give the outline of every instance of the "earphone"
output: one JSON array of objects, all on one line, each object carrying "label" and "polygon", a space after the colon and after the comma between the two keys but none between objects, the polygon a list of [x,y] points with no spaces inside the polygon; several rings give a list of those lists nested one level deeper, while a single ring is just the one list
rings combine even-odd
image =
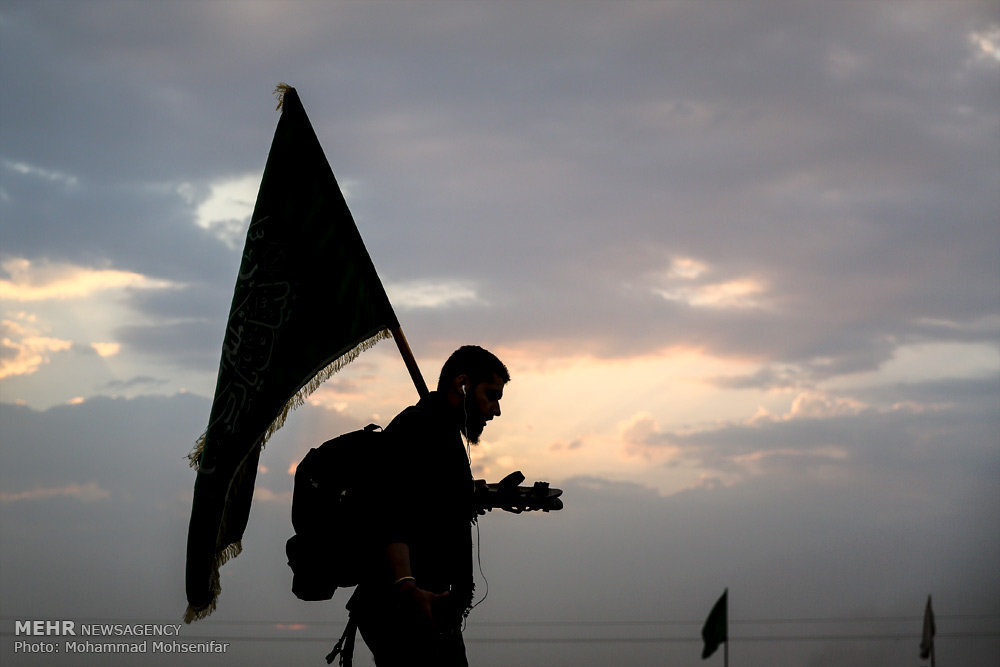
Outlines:
[{"label": "earphone", "polygon": [[461,389],[463,395],[466,395],[466,386],[462,384]]}]

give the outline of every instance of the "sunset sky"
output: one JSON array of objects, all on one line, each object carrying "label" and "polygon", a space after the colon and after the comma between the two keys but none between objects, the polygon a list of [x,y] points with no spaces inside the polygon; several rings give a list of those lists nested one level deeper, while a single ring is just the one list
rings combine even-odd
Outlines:
[{"label": "sunset sky", "polygon": [[[429,384],[452,349],[473,342],[497,352],[512,372],[498,418],[472,453],[476,474],[494,481],[514,470],[565,489],[565,511],[544,515],[486,515],[480,525],[479,591],[490,590],[466,632],[473,665],[701,665],[699,628],[716,598],[729,587],[732,665],[915,665],[926,596],[934,595],[940,664],[995,665],[1000,657],[1000,155],[1000,4],[993,2],[426,2],[61,2],[0,0],[0,592],[0,662],[18,665],[82,663],[13,653],[14,620],[41,618],[174,623],[184,611],[183,559],[193,480],[185,458],[207,421],[241,249],[278,115],[271,92],[279,81],[295,85]],[[373,421],[383,424],[417,397],[393,343],[382,342],[318,389],[263,453],[244,554],[223,568],[220,607],[206,622],[183,628],[184,639],[226,637],[234,646],[226,656],[146,656],[142,664],[320,664],[344,624],[343,592],[325,606],[295,601],[284,556],[294,465],[312,445]],[[358,665],[372,663],[359,643]]]}]

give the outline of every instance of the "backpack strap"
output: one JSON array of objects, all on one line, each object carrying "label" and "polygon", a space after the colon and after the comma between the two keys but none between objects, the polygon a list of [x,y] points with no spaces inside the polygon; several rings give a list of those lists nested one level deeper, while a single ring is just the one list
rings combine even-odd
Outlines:
[{"label": "backpack strap", "polygon": [[331,653],[326,656],[326,662],[331,665],[336,656],[340,655],[339,665],[343,667],[352,667],[353,663],[353,657],[357,628],[357,621],[352,613],[349,617],[348,623],[342,635]]}]

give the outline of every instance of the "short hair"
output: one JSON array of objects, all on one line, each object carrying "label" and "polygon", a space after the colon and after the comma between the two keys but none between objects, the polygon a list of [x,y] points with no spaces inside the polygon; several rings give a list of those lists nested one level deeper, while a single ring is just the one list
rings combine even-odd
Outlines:
[{"label": "short hair", "polygon": [[504,383],[510,382],[509,372],[505,365],[492,353],[479,346],[471,345],[466,345],[453,352],[442,367],[437,386],[437,391],[446,391],[450,382],[455,378],[464,374],[469,377],[470,385],[474,386],[482,382],[492,381],[493,375],[499,376]]}]

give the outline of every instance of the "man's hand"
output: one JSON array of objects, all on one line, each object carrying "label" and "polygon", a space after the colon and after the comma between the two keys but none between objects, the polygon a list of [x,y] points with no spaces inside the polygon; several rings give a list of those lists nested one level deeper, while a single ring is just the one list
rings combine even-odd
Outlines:
[{"label": "man's hand", "polygon": [[[474,479],[474,497],[485,497],[488,491],[488,482],[484,479]],[[487,509],[477,504],[477,514],[480,516],[486,515]]]},{"label": "man's hand", "polygon": [[408,605],[419,613],[423,619],[429,622],[433,628],[437,626],[436,611],[440,604],[448,598],[450,592],[436,593],[418,587],[413,579],[409,579],[398,585],[397,593],[406,600]]}]

